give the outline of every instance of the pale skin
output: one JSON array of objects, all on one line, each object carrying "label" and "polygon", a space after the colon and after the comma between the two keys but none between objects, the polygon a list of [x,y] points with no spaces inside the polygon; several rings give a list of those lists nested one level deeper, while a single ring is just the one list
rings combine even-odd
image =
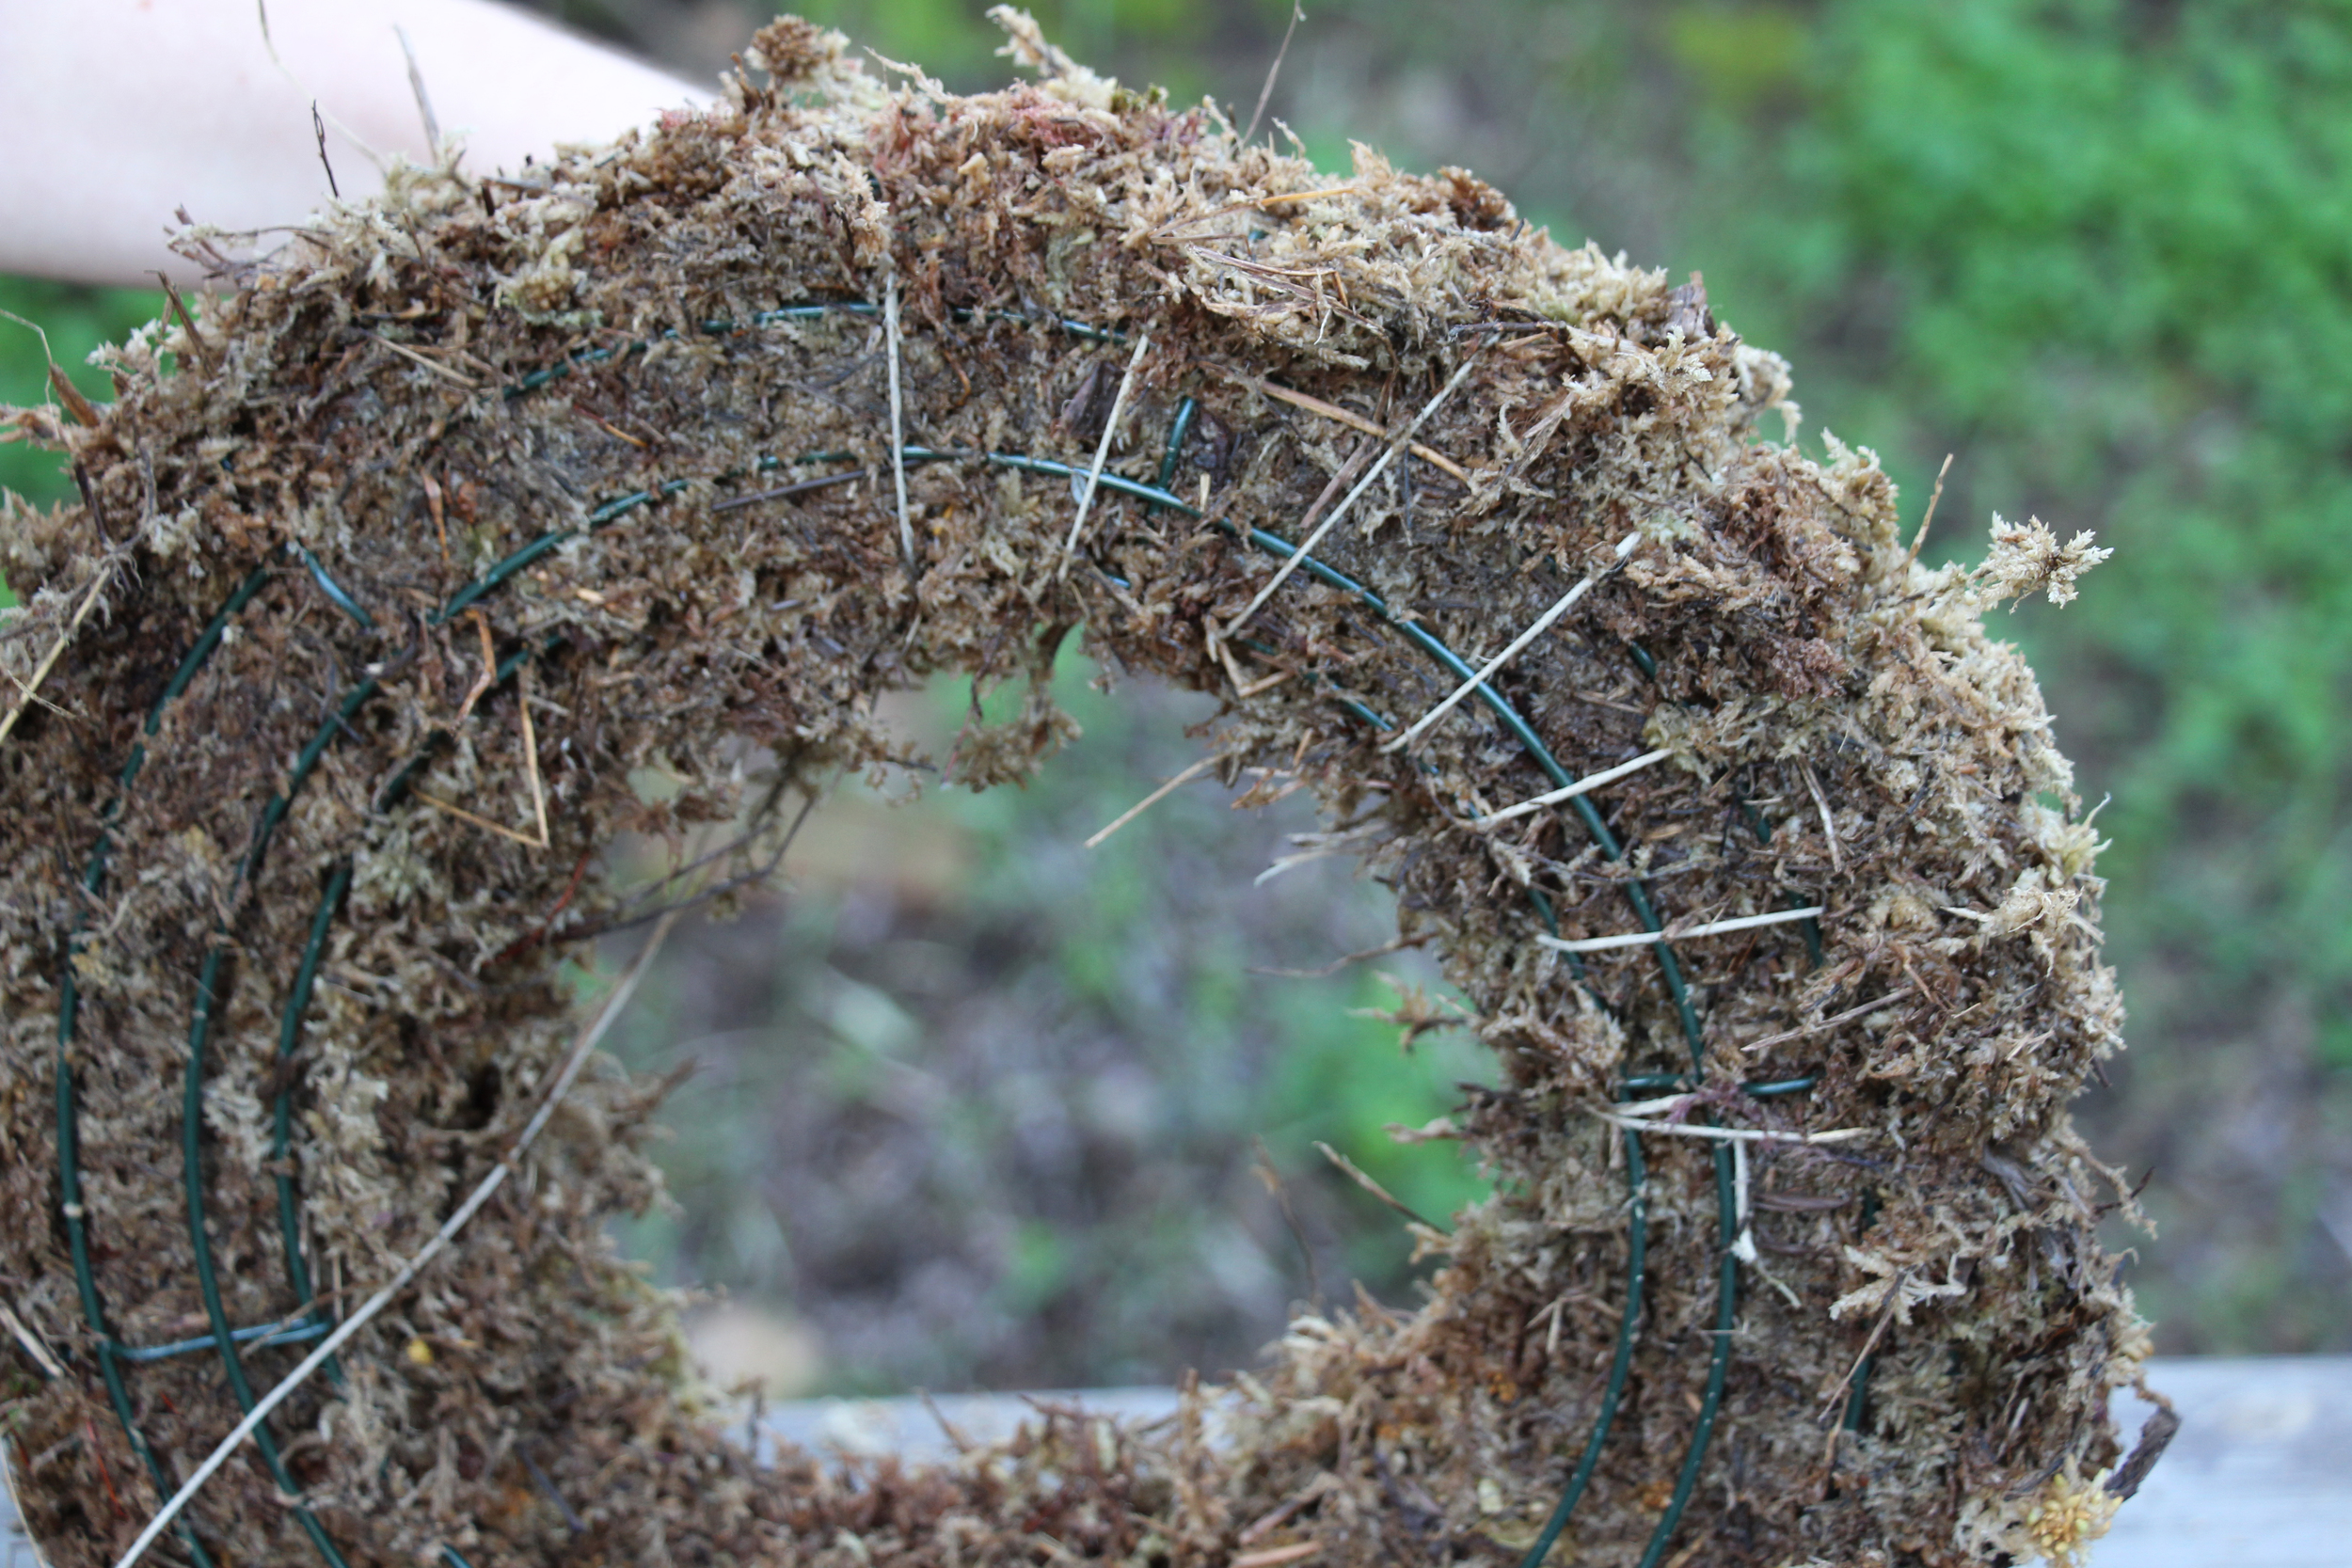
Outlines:
[{"label": "pale skin", "polygon": [[[310,112],[314,100],[326,125],[326,150],[342,200],[362,199],[382,188],[381,167],[396,155],[428,164],[427,135],[396,25],[405,32],[444,143],[463,141],[468,172],[521,172],[526,157],[545,161],[557,144],[606,142],[669,111],[707,103],[711,94],[664,71],[488,0],[266,0],[267,41],[257,0],[0,0],[0,271],[82,282],[154,287],[158,271],[182,287],[202,287],[203,270],[168,248],[180,208],[199,222],[234,230],[297,225],[333,199]],[[262,233],[254,246],[266,250],[279,236]]]}]

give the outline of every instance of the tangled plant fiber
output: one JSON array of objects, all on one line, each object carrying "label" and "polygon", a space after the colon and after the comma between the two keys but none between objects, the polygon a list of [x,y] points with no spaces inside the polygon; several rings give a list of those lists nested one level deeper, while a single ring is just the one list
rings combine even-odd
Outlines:
[{"label": "tangled plant fiber", "polygon": [[[593,1069],[465,1230],[261,1426],[156,1549],[204,1562],[1294,1563],[1390,1560],[1928,1564],[2071,1560],[2135,1484],[2105,1409],[2148,1345],[2093,1225],[2130,1197],[2076,1139],[2064,1108],[2121,1026],[2096,929],[2095,849],[2031,673],[1979,615],[2026,590],[2062,599],[2100,551],[2006,524],[1977,570],[1918,566],[1875,458],[1832,442],[1820,466],[1757,428],[1794,416],[1783,364],[1715,323],[1701,288],[1553,243],[1468,172],[1403,176],[1363,149],[1344,180],[1092,75],[1004,16],[1035,85],[970,99],[866,75],[837,38],[788,18],[763,30],[724,105],[507,179],[400,168],[379,202],[336,207],[263,263],[192,233],[224,288],[110,354],[117,402],[13,412],[15,431],[69,455],[83,504],[7,515],[4,568],[27,602],[0,642],[14,719],[0,752],[0,1289],[11,1312],[8,1449],[32,1529],[57,1564],[103,1564],[320,1334],[394,1275],[512,1150],[567,1053],[574,990],[558,966],[589,937],[747,885],[830,781],[906,761],[874,699],[945,670],[1028,687],[1016,721],[967,728],[944,764],[973,788],[1023,779],[1070,733],[1045,680],[1074,626],[1106,663],[1225,695],[1203,739],[1226,781],[1311,792],[1469,1000],[1500,1073],[1449,1125],[1495,1178],[1495,1196],[1418,1239],[1445,1261],[1425,1306],[1298,1318],[1263,1369],[1142,1433],[1055,1413],[1015,1444],[930,1468],[753,1458],[716,1434],[664,1298],[612,1253],[604,1222],[659,1196],[640,1146],[661,1087]],[[620,833],[669,840],[674,870],[650,889],[602,876]]]}]

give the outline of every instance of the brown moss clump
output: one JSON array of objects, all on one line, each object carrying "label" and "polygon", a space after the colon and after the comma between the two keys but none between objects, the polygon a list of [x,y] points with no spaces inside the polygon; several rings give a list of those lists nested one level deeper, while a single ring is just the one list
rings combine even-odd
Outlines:
[{"label": "brown moss clump", "polygon": [[[1297,1322],[1265,1370],[1223,1397],[1224,1435],[1117,1436],[1064,1419],[1013,1449],[928,1471],[758,1467],[703,1425],[663,1301],[611,1253],[602,1220],[655,1194],[637,1145],[655,1089],[596,1073],[459,1244],[271,1423],[288,1481],[347,1560],[950,1564],[1080,1558],[1196,1564],[1311,1541],[1319,1564],[1521,1553],[1536,1537],[1602,1413],[1639,1242],[1645,1251],[1622,1402],[1565,1539],[1577,1562],[1631,1564],[1651,1542],[1711,1563],[1962,1563],[2068,1552],[2106,1517],[2109,1390],[2135,1378],[2147,1341],[2092,1227],[2118,1201],[2063,1110],[2122,1018],[2097,943],[2095,853],[2030,671],[1977,619],[1999,593],[2070,586],[2086,552],[2022,530],[1975,575],[1920,569],[1899,542],[1893,488],[1867,451],[1815,465],[1756,428],[1789,406],[1783,366],[1713,321],[1700,291],[1531,231],[1472,176],[1405,177],[1366,151],[1343,182],[1072,67],[1016,27],[1042,84],[970,99],[876,85],[827,36],[790,21],[766,30],[730,105],[507,182],[425,169],[229,278],[195,329],[158,325],[113,356],[120,397],[91,427],[16,414],[87,475],[86,505],[8,516],[5,569],[29,605],[0,651],[19,677],[68,644],[0,753],[0,1290],[63,1373],[18,1356],[13,1457],[32,1527],[59,1564],[103,1563],[239,1413],[217,1354],[127,1363],[103,1352],[351,1307],[422,1243],[527,1118],[569,1032],[558,958],[649,901],[598,879],[615,833],[670,834],[690,862],[655,900],[755,872],[802,795],[898,755],[872,699],[945,669],[999,681],[1042,671],[1073,626],[1114,665],[1227,693],[1213,751],[1314,789],[1474,1006],[1502,1076],[1458,1117],[1499,1195],[1423,1241],[1450,1259],[1425,1308]],[[216,1561],[310,1560],[304,1515],[251,1452],[219,1475],[188,1517]],[[1290,540],[1465,362],[1470,372],[1315,552],[1385,604],[1304,571],[1224,638]],[[1486,657],[1592,572],[1592,591],[1493,680],[1406,752],[1382,745],[1457,684],[1415,638]],[[1013,727],[964,736],[954,763],[976,784],[1021,776],[1066,732],[1038,703]],[[1677,927],[1821,905],[1826,913],[1678,942],[1568,953],[1545,944],[1643,930],[1637,899]],[[1149,334],[1086,534],[1065,557],[1074,501],[1138,334]],[[1481,815],[1658,748],[1672,756],[1575,802],[1482,826]],[[909,563],[890,455],[892,358],[903,383]],[[291,1367],[298,1344],[239,1353],[256,1389]],[[1654,1125],[1629,1133],[1602,1118],[1631,1078]],[[221,1297],[207,1303],[191,1192]],[[896,288],[903,342],[875,309]]]}]

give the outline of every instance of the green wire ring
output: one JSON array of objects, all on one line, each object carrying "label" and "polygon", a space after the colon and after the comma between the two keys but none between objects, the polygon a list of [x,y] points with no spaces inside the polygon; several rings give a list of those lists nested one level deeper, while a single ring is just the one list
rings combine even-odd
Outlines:
[{"label": "green wire ring", "polygon": [[[132,1419],[115,1356],[120,1350],[104,1332],[79,1200],[77,1117],[67,1054],[77,1008],[70,956],[61,998],[57,1083],[61,1163],[77,1275],[116,1411],[160,1487],[160,1469]],[[244,1338],[284,1343],[289,1335],[228,1328],[203,1223],[200,1179],[201,1062],[222,949],[207,954],[192,1031],[184,1143],[191,1227],[207,1308],[232,1386],[247,1411],[253,1402],[233,1347]],[[1737,1265],[1726,1244],[1736,1226],[1729,1154],[1715,1150],[1719,1231],[1724,1237],[1716,1338],[1707,1394],[1675,1494],[1642,1561],[1652,1568],[1680,1520],[1708,1445],[1726,1375],[1729,1331],[1736,1317]],[[1619,1404],[1639,1310],[1646,1231],[1639,1136],[1628,1132],[1631,1231],[1629,1296],[1603,1409],[1571,1484],[1525,1562],[1533,1568],[1556,1539],[1588,1482]],[[580,526],[547,534],[504,559],[453,597],[427,624],[443,625],[561,544],[689,486],[689,480],[670,480],[599,505]],[[340,866],[319,907],[280,1031],[280,1063],[293,1055],[333,912],[349,884],[350,866]],[[1353,595],[1455,675],[1469,681],[1475,673],[1439,639],[1394,614],[1381,597],[1314,557],[1299,561],[1312,577]],[[1104,472],[1100,486],[1196,517],[1202,515],[1168,489],[1198,404],[1187,396],[1180,404],[1154,487]],[[216,648],[227,623],[256,593],[267,574],[257,570],[215,617],[151,713],[146,734],[157,734],[164,705],[181,694]],[[1534,732],[1502,695],[1481,681],[1474,691],[1557,786],[1573,783]],[[1704,1071],[1704,1039],[1676,956],[1662,939],[1653,946],[1698,1072]],[[993,466],[1068,478],[1081,471],[1054,460],[996,452],[957,452],[901,446],[900,461],[982,460]],[[355,688],[296,762],[287,793],[298,789],[333,738],[376,689],[373,679]],[[278,1176],[280,1224],[291,1282],[308,1302],[292,1177]],[[506,388],[513,399],[586,365],[645,351],[644,341],[616,350],[589,350]],[[303,562],[336,605],[370,630],[373,622],[306,548]],[[287,796],[273,796],[257,825],[246,869],[250,874],[288,808]],[[840,302],[762,312],[753,326],[841,311],[872,313],[870,303]],[[1296,546],[1268,531],[1218,520],[1217,527],[1263,552],[1288,558]],[[1613,863],[1625,853],[1587,799],[1573,801],[1588,832]],[[1645,881],[1626,882],[1627,898],[1647,930],[1663,931]],[[275,1152],[282,1162],[292,1142],[290,1085],[276,1100]],[[97,892],[111,844],[108,825],[85,874],[86,885]],[[307,1509],[297,1511],[327,1561],[342,1568],[340,1558]],[[1120,342],[1121,334],[1057,320],[1057,328],[1095,341]],[[1393,726],[1352,697],[1334,700],[1379,729]],[[1751,1094],[1801,1092],[1812,1080],[1750,1086]],[[292,1490],[267,1433],[256,1434],[280,1482]],[[126,764],[120,782],[126,790],[144,762],[141,743]],[[199,1565],[207,1560],[184,1522],[180,1530]],[[742,330],[731,322],[706,322],[707,334]],[[407,784],[421,756],[395,780],[387,798]],[[1553,925],[1548,900],[1531,889],[1546,925]],[[1655,661],[1634,647],[1637,663],[1654,678]],[[164,1347],[131,1357],[148,1360],[182,1348]],[[793,461],[809,463],[849,454],[826,453]],[[507,660],[501,678],[530,656]],[[993,319],[1029,320],[1000,310]]]},{"label": "green wire ring", "polygon": [[[312,1283],[301,1245],[299,1198],[292,1170],[293,1101],[291,1067],[300,1044],[302,1017],[309,1006],[333,917],[351,883],[353,869],[348,861],[338,865],[317,909],[280,1026],[277,1060],[279,1086],[274,1100],[272,1154],[282,1248],[287,1273],[298,1303],[314,1300]],[[308,1326],[324,1335],[332,1320],[323,1307],[313,1308]],[[339,1385],[342,1379],[339,1363],[331,1359],[326,1369]]]},{"label": "green wire ring", "polygon": [[[201,1152],[202,1145],[202,1062],[217,999],[216,988],[227,949],[217,944],[207,953],[198,984],[198,1004],[191,1022],[183,1131],[183,1177],[189,1229],[201,1297],[230,1387],[242,1410],[250,1415],[257,1402],[236,1351],[221,1294],[203,1210]],[[329,1568],[348,1567],[309,1506],[296,1504],[292,1512]],[[252,1437],[278,1484],[289,1495],[299,1495],[271,1433],[264,1424],[255,1428]]]},{"label": "green wire ring", "polygon": [[377,629],[374,620],[365,609],[331,577],[325,566],[308,546],[296,546],[297,553],[316,583],[336,606],[366,630],[373,632]]},{"label": "green wire ring", "polygon": [[[309,1341],[325,1336],[328,1327],[312,1321],[290,1325],[277,1323],[257,1325],[232,1331],[231,1338],[239,1344],[261,1348]],[[215,1347],[215,1339],[209,1334],[202,1337],[150,1347],[117,1347],[115,1354],[119,1360],[139,1363],[166,1359]]]},{"label": "green wire ring", "polygon": [[[1723,1259],[1719,1270],[1719,1303],[1707,1389],[1675,1492],[1642,1559],[1641,1568],[1656,1568],[1686,1508],[1712,1433],[1727,1375],[1731,1333],[1737,1318],[1737,1261],[1729,1250],[1737,1230],[1732,1157],[1720,1146],[1712,1152]],[[1475,671],[1446,644],[1416,624],[1398,618],[1380,596],[1314,557],[1302,557],[1299,565],[1319,579],[1354,596],[1464,681],[1475,681]],[[1483,681],[1473,689],[1558,787],[1574,782],[1508,701]],[[1669,944],[1662,939],[1652,946],[1682,1024],[1695,1071],[1705,1071],[1703,1036],[1678,964]],[[1625,851],[1584,795],[1572,801],[1588,831],[1612,862],[1622,861]],[[1288,558],[1298,554],[1296,546],[1265,530],[1241,528],[1219,519],[1217,526],[1266,553]],[[1127,481],[1112,487],[1200,518],[1201,514],[1165,489]],[[1625,883],[1628,898],[1647,931],[1663,931],[1644,880]],[[1054,474],[1077,474],[1070,465],[991,452],[986,459],[999,466]],[[1614,1402],[1606,1404],[1587,1453],[1596,1454],[1614,1418]],[[1635,1318],[1629,1313],[1620,1333],[1619,1354],[1629,1354]],[[901,449],[904,457],[941,455],[920,449]],[[1542,1558],[1531,1552],[1521,1568],[1536,1568]],[[1103,474],[1097,483],[1109,485],[1113,476]]]},{"label": "green wire ring", "polygon": [[[77,1027],[79,997],[70,950],[61,979],[56,1085],[62,1207],[86,1320],[93,1333],[109,1398],[127,1438],[162,1493],[171,1489],[136,1423],[117,1361],[148,1362],[213,1345],[219,1351],[233,1392],[247,1413],[255,1402],[234,1347],[243,1342],[270,1346],[316,1338],[326,1331],[318,1320],[293,1329],[268,1324],[242,1330],[229,1327],[204,1220],[200,1161],[203,1052],[208,1042],[224,948],[215,944],[202,964],[191,1029],[186,1100],[183,1109],[183,1175],[194,1256],[213,1337],[156,1347],[122,1347],[109,1335],[89,1254],[86,1208],[81,1203],[77,1100],[68,1053]],[[355,687],[295,760],[285,794],[273,794],[257,823],[239,878],[249,880],[295,794],[353,716],[378,689],[373,678]],[[268,580],[267,567],[251,573],[208,624],[151,710],[143,731],[149,739],[159,734],[165,708],[187,689],[219,646],[227,626]],[[83,885],[94,895],[103,888],[114,826],[146,758],[145,740],[135,742],[119,779],[119,798],[86,866]],[[281,1238],[292,1281],[301,1301],[310,1300],[309,1273],[300,1252],[297,1200],[290,1175],[277,1176]],[[348,865],[340,868],[317,918],[298,974],[295,997],[307,1006],[332,910],[349,880]],[[291,1090],[281,1087],[275,1105],[274,1156],[284,1160],[291,1145]],[[298,1505],[294,1512],[331,1568],[347,1566],[310,1509]],[[303,562],[328,594],[372,630],[373,625],[306,549]],[[262,1428],[254,1436],[278,1482],[290,1494],[296,1491],[268,1432]],[[281,1022],[279,1060],[289,1057],[298,1036],[300,1006]],[[175,1528],[199,1568],[211,1561],[184,1519]],[[519,655],[499,673],[503,680],[519,661]],[[500,582],[528,562],[517,562],[498,578]]]},{"label": "green wire ring", "polygon": [[[1736,1264],[1727,1250],[1737,1227],[1730,1155],[1719,1148],[1714,1160],[1725,1290],[1722,1292],[1706,1398],[1675,1497],[1644,1558],[1643,1568],[1653,1568],[1677,1526],[1709,1440],[1727,1372],[1730,1330],[1736,1318]],[[673,478],[604,503],[592,512],[582,529],[559,531],[521,547],[460,593],[436,620],[444,622],[569,538],[687,487],[691,482]],[[1412,622],[1399,619],[1380,596],[1311,555],[1299,562],[1310,575],[1356,597],[1419,648],[1467,682],[1476,672],[1441,641]],[[1081,478],[1087,470],[1056,460],[995,451],[961,451],[901,445],[900,462],[983,461],[992,466],[1059,478]],[[1474,693],[1496,715],[1557,786],[1574,782],[1516,709],[1487,684],[1480,682]],[[1704,1069],[1703,1036],[1678,964],[1669,945],[1663,940],[1653,946],[1698,1071]],[[1199,519],[1203,514],[1162,485],[1151,485],[1105,471],[1097,476],[1098,486]],[[1264,530],[1242,528],[1220,519],[1216,526],[1265,553],[1286,558],[1296,553],[1295,545]],[[1585,826],[1611,861],[1622,861],[1625,851],[1586,798],[1572,801]],[[1625,883],[1627,897],[1646,930],[1663,931],[1644,880]],[[1337,700],[1382,729],[1392,727],[1362,705],[1343,697]],[[1603,1408],[1595,1441],[1604,1439],[1616,1411],[1613,1401]],[[1620,1340],[1629,1348],[1630,1316]],[[1173,467],[1164,453],[1162,472]]]},{"label": "green wire ring", "polygon": [[[244,1413],[250,1414],[257,1402],[237,1351],[237,1340],[227,1318],[206,1223],[202,1167],[203,1066],[218,996],[220,972],[228,952],[227,926],[216,922],[214,943],[202,963],[189,1033],[183,1128],[183,1183],[188,1227],[200,1295],[230,1387]],[[297,756],[282,792],[273,792],[261,814],[236,879],[249,887],[285,815],[329,746],[379,687],[372,677],[355,686]],[[299,1504],[292,1512],[329,1568],[348,1567],[311,1510]],[[289,1494],[299,1493],[266,1426],[254,1431],[254,1441],[278,1484]],[[289,1125],[292,1113],[283,1090],[278,1097],[278,1121]],[[300,1262],[296,1238],[287,1237],[291,1266]],[[286,1229],[286,1190],[279,1186],[281,1233]],[[325,582],[325,572],[314,568],[313,575]]]}]

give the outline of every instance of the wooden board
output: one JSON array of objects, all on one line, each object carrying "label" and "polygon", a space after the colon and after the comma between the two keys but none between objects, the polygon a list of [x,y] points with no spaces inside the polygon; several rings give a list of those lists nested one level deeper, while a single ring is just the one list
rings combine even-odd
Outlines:
[{"label": "wooden board", "polygon": [[[2184,1423],[2169,1449],[2091,1556],[2090,1568],[2352,1568],[2352,1356],[2169,1359],[2154,1363],[2151,1381],[2174,1402]],[[804,1401],[773,1405],[741,1429],[747,1439],[767,1449],[779,1438],[810,1447],[934,1460],[954,1451],[942,1419],[967,1441],[985,1442],[1007,1436],[1041,1403],[1073,1404],[1134,1422],[1158,1419],[1175,1408],[1173,1390],[1147,1386],[1031,1395],[976,1394],[872,1401]],[[6,1497],[0,1495],[0,1568],[36,1568],[37,1560]],[[2132,1432],[2152,1408],[2127,1396],[2116,1416]]]}]

